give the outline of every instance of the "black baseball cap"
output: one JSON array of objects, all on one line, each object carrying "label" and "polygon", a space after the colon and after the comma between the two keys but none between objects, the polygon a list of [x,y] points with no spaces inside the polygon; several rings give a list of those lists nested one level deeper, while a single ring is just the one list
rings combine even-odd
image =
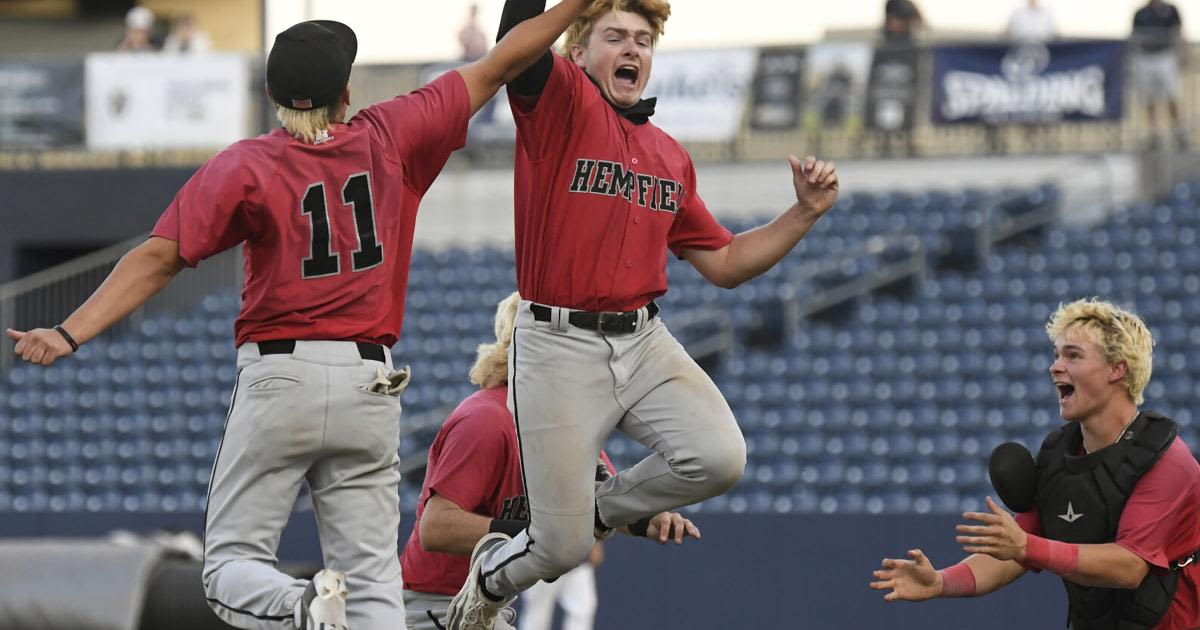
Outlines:
[{"label": "black baseball cap", "polygon": [[267,59],[267,86],[273,100],[284,107],[301,110],[323,107],[336,102],[341,96],[347,84],[357,50],[357,39],[351,27],[339,22],[326,20],[314,20],[297,24],[278,34]]}]

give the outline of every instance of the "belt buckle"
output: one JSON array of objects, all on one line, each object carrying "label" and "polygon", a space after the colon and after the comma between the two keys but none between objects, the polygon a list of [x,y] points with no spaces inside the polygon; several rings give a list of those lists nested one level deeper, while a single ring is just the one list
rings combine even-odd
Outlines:
[{"label": "belt buckle", "polygon": [[603,311],[597,313],[596,330],[599,334],[607,334],[605,328],[605,320],[618,313]]}]

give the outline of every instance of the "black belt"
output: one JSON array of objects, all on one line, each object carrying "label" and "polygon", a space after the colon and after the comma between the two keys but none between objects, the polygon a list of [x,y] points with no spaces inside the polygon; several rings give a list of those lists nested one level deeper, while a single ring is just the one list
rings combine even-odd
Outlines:
[{"label": "black belt", "polygon": [[[627,334],[635,332],[639,316],[639,311],[621,312],[596,312],[574,311],[569,314],[568,321],[572,326],[605,334]],[[536,321],[551,322],[551,307],[538,304],[531,304],[530,309]],[[648,321],[658,315],[660,309],[655,302],[651,301],[646,307]]]},{"label": "black belt", "polygon": [[1182,558],[1173,561],[1169,563],[1169,567],[1170,571],[1175,572],[1179,571],[1188,566],[1194,563],[1200,563],[1200,549],[1191,554]]},{"label": "black belt", "polygon": [[[258,348],[261,355],[284,354],[292,354],[296,346],[296,340],[271,340],[258,342]],[[361,359],[382,362],[387,362],[383,346],[365,342],[355,342]]]}]

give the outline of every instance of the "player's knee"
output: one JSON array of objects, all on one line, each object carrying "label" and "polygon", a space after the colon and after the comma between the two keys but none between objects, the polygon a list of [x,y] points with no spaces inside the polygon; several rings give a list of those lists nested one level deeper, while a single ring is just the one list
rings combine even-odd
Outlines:
[{"label": "player's knee", "polygon": [[730,489],[740,481],[744,473],[747,461],[746,448],[744,441],[740,437],[732,443],[726,443],[722,452],[710,460],[710,475],[715,493],[722,493]]},{"label": "player's knee", "polygon": [[697,457],[698,471],[697,480],[701,482],[705,496],[714,496],[724,493],[738,483],[743,476],[746,464],[746,447],[744,441],[739,434],[736,439],[731,439],[727,434],[718,439],[709,440]]}]

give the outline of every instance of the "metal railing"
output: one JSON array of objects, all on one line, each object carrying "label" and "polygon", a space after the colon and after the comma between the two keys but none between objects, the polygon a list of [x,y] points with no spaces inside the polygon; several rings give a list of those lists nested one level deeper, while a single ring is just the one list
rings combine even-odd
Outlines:
[{"label": "metal railing", "polygon": [[[890,286],[909,278],[918,283],[924,279],[929,266],[927,253],[919,238],[914,235],[903,234],[871,237],[863,246],[816,265],[806,266],[804,270],[789,277],[783,295],[787,334],[795,334],[803,329],[805,318],[844,304],[858,297]],[[879,256],[902,247],[907,253],[899,259],[888,261],[871,271],[831,286],[815,288],[817,278],[838,270],[844,262]]]},{"label": "metal railing", "polygon": [[[146,235],[141,235],[85,256],[0,286],[0,328],[26,329],[51,326],[64,320],[96,290],[124,255],[146,239]],[[235,290],[241,287],[242,259],[240,248],[235,248],[206,260],[195,269],[185,269],[163,290],[151,298],[147,303],[104,333],[111,336],[131,330],[144,320],[161,314],[182,312],[195,306],[201,299],[217,290]],[[10,367],[14,359],[12,352],[0,352],[0,370]]]}]

